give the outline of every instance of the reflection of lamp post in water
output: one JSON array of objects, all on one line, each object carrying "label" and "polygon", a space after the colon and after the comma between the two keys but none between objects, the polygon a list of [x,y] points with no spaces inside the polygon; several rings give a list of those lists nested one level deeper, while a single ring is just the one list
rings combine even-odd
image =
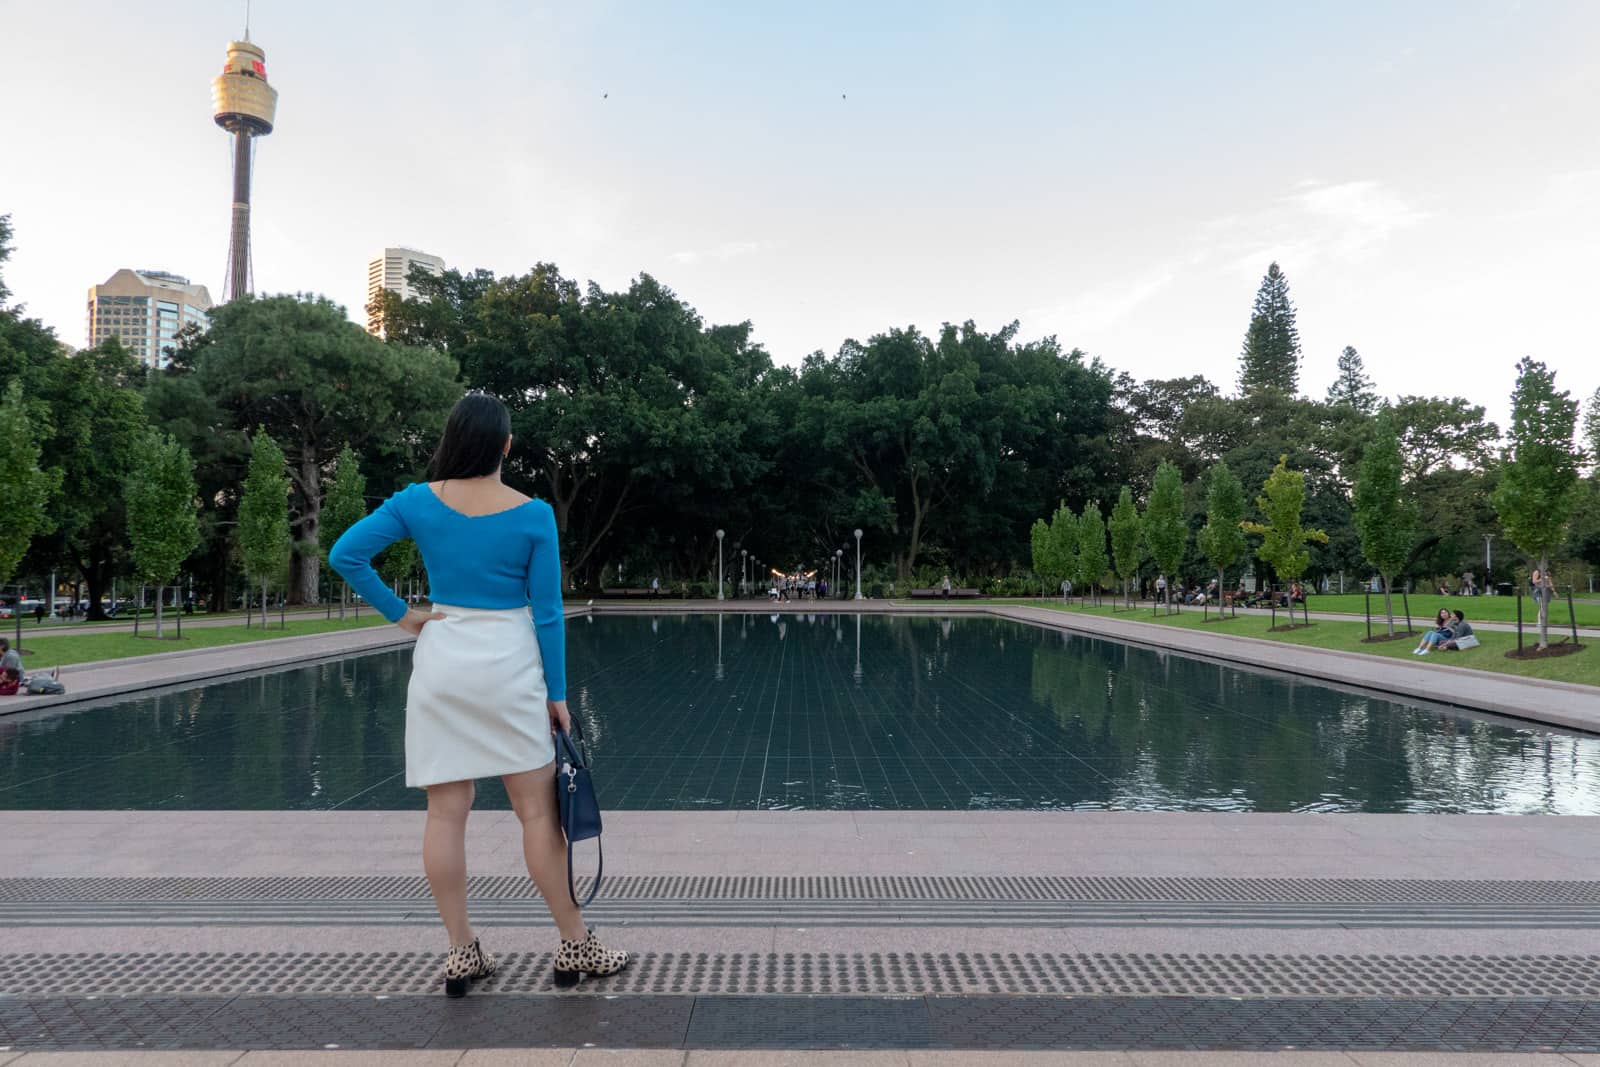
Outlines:
[{"label": "reflection of lamp post in water", "polygon": [[719,612],[717,616],[717,661],[715,673],[716,680],[720,681],[724,679],[724,670],[722,646],[723,642],[723,614]]},{"label": "reflection of lamp post in water", "polygon": [[853,677],[858,685],[861,683],[863,676],[863,670],[861,662],[861,617],[858,613],[855,617],[856,623],[856,661],[853,673]]}]

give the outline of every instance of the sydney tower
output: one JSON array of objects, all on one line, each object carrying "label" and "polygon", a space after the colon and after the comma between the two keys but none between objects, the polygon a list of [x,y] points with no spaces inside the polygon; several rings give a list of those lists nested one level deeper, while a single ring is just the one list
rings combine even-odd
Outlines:
[{"label": "sydney tower", "polygon": [[212,81],[214,121],[234,137],[232,215],[228,266],[225,287],[229,301],[251,292],[250,217],[250,194],[253,139],[271,133],[278,93],[267,82],[264,51],[251,41],[233,41],[228,48],[224,71]]}]

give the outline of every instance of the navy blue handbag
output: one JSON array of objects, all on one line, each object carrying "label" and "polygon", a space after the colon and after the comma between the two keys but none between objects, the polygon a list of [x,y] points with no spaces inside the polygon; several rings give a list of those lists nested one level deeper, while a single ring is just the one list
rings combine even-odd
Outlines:
[{"label": "navy blue handbag", "polygon": [[[558,730],[555,735],[557,768],[556,785],[560,821],[568,844],[568,871],[569,893],[575,905],[585,907],[594,900],[600,886],[603,870],[603,847],[599,841],[602,831],[601,812],[596,798],[583,739],[581,720],[574,716],[572,720],[577,737],[576,744],[566,731]],[[597,845],[597,869],[587,897],[581,902],[577,900],[573,875],[573,847],[576,842],[595,838]]]}]

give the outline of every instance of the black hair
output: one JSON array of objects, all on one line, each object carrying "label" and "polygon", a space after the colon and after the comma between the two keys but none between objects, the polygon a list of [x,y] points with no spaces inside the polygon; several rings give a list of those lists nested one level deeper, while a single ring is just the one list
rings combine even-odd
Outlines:
[{"label": "black hair", "polygon": [[1465,621],[1465,616],[1463,611],[1459,609],[1454,610],[1454,614],[1458,620]]},{"label": "black hair", "polygon": [[482,477],[494,473],[500,466],[511,427],[509,411],[499,399],[486,393],[476,392],[465,395],[452,409],[438,445],[430,462],[430,475],[435,480]]},{"label": "black hair", "polygon": [[9,640],[3,637],[0,637],[0,651],[9,651],[10,647]]}]

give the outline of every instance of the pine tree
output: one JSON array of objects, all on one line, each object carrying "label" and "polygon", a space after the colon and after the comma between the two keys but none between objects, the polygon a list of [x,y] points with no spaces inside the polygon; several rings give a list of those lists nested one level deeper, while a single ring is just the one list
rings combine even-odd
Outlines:
[{"label": "pine tree", "polygon": [[[365,490],[365,478],[360,470],[357,456],[347,443],[337,458],[334,478],[324,503],[319,531],[324,565],[332,547],[347,529],[361,519],[366,513]],[[345,619],[346,587],[342,582],[339,610],[341,620]]]},{"label": "pine tree", "polygon": [[1144,516],[1144,536],[1158,567],[1167,580],[1167,596],[1169,604],[1172,583],[1182,562],[1187,543],[1188,526],[1184,516],[1182,475],[1178,467],[1164,460],[1155,471],[1151,494]]},{"label": "pine tree", "polygon": [[1133,499],[1131,488],[1125,485],[1111,514],[1109,525],[1113,561],[1117,575],[1123,582],[1123,592],[1126,597],[1129,580],[1136,574],[1141,558],[1143,545],[1142,520]]},{"label": "pine tree", "polygon": [[1109,565],[1106,541],[1106,526],[1098,503],[1090,502],[1085,505],[1078,523],[1078,573],[1085,588],[1085,597],[1092,591],[1098,596],[1099,582]]},{"label": "pine tree", "polygon": [[[1550,552],[1560,546],[1577,500],[1578,462],[1572,443],[1578,407],[1567,391],[1556,392],[1554,371],[1527,356],[1518,365],[1518,379],[1512,395],[1512,426],[1493,502],[1504,530],[1518,549],[1537,562],[1541,575],[1548,577]],[[1538,597],[1538,648],[1548,648],[1548,596]]]},{"label": "pine tree", "polygon": [[1246,396],[1272,389],[1290,397],[1297,392],[1300,354],[1300,343],[1286,277],[1277,263],[1273,261],[1259,288],[1240,358],[1239,391]]},{"label": "pine tree", "polygon": [[1236,564],[1247,547],[1241,527],[1245,512],[1245,498],[1241,483],[1224,461],[1220,460],[1209,471],[1207,497],[1207,521],[1197,537],[1198,546],[1217,573],[1217,589],[1219,604],[1226,588],[1226,569]]},{"label": "pine tree", "polygon": [[1377,416],[1375,432],[1363,455],[1354,491],[1355,520],[1364,556],[1382,578],[1388,634],[1395,634],[1391,588],[1394,575],[1405,565],[1413,548],[1416,519],[1415,509],[1404,497],[1401,481],[1402,465],[1398,438],[1390,412],[1386,409]]},{"label": "pine tree", "polygon": [[140,580],[156,585],[156,639],[163,638],[163,603],[165,586],[175,577],[182,564],[199,543],[198,504],[193,461],[187,449],[167,435],[149,429],[135,440],[131,466],[124,492],[130,555]]},{"label": "pine tree", "polygon": [[1338,358],[1336,379],[1328,390],[1326,400],[1329,405],[1347,405],[1364,415],[1371,415],[1376,408],[1378,399],[1372,380],[1366,375],[1362,358],[1354,347],[1346,346]]},{"label": "pine tree", "polygon": [[238,544],[245,571],[252,583],[259,584],[262,592],[263,626],[266,619],[268,582],[286,579],[291,547],[288,507],[289,480],[286,473],[284,454],[264,428],[259,428],[251,444],[250,461],[238,509]]}]

